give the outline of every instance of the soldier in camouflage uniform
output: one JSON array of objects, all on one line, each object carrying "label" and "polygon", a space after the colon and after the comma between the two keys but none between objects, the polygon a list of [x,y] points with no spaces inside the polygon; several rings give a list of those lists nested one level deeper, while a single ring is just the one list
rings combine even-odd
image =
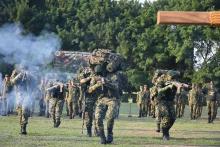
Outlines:
[{"label": "soldier in camouflage uniform", "polygon": [[151,114],[152,118],[155,118],[155,104],[156,106],[155,102],[155,98],[157,93],[156,86],[154,86],[150,88],[150,95],[151,109]]},{"label": "soldier in camouflage uniform", "polygon": [[158,84],[160,81],[164,81],[165,76],[164,72],[165,73],[168,71],[160,70],[156,70],[156,71],[153,77],[152,82],[155,85],[151,88],[151,92],[150,94],[152,102],[153,100],[154,110],[154,115],[156,122],[156,132],[160,132],[161,124],[161,115],[159,102],[158,95]]},{"label": "soldier in camouflage uniform", "polygon": [[183,87],[181,87],[180,91],[181,92],[177,94],[176,97],[176,116],[179,118],[183,117],[184,115],[185,106],[187,102],[188,97],[187,94],[187,93]]},{"label": "soldier in camouflage uniform", "polygon": [[220,93],[217,92],[216,96],[217,96],[216,102],[216,106],[214,112],[213,119],[216,119],[217,114],[219,105],[220,103]]},{"label": "soldier in camouflage uniform", "polygon": [[137,96],[136,101],[138,106],[139,112],[139,116],[137,117],[143,117],[144,115],[144,105],[145,107],[144,102],[144,97],[143,86],[140,86],[140,90],[141,91],[137,92]]},{"label": "soldier in camouflage uniform", "polygon": [[209,81],[211,82],[208,84],[207,90],[207,94],[206,98],[208,111],[208,123],[213,123],[216,113],[215,115],[217,100],[217,93],[215,88],[214,85],[213,81]]},{"label": "soldier in camouflage uniform", "polygon": [[197,85],[196,84],[192,84],[192,89],[190,90],[188,99],[190,108],[191,115],[191,119],[196,119],[197,114],[196,116],[197,103],[198,105],[197,97],[198,99]]},{"label": "soldier in camouflage uniform", "polygon": [[169,132],[170,129],[174,123],[176,118],[174,103],[175,96],[177,91],[180,87],[175,84],[174,80],[176,75],[179,75],[179,73],[175,71],[168,71],[165,76],[164,80],[160,80],[157,82],[158,92],[158,97],[157,95],[158,101],[158,107],[160,112],[159,116],[160,115],[162,127],[163,136],[163,140],[169,140],[170,137]]},{"label": "soldier in camouflage uniform", "polygon": [[20,121],[21,130],[20,133],[21,135],[25,135],[27,134],[26,127],[28,123],[28,118],[30,115],[30,106],[31,100],[29,90],[28,91],[30,84],[30,78],[27,73],[26,71],[25,73],[26,67],[21,65],[19,67],[12,72],[11,81],[15,88],[16,94],[16,100],[17,104],[16,109],[17,110]]},{"label": "soldier in camouflage uniform", "polygon": [[[96,93],[98,94],[97,107],[96,105],[95,117],[96,123],[99,133],[101,141],[100,142],[101,144],[112,143],[113,139],[113,132],[114,120],[117,114],[117,111],[119,99],[122,93],[120,86],[120,82],[122,78],[119,78],[123,75],[118,71],[120,65],[118,61],[119,57],[115,56],[114,60],[109,60],[110,56],[109,52],[104,52],[104,56],[103,54],[104,62],[103,60],[99,61],[98,65],[96,62],[95,73],[99,73],[100,77],[98,78],[94,78],[95,80],[90,85],[88,91],[90,93]],[[107,124],[107,138],[105,137],[103,121],[104,118],[106,118]],[[111,62],[107,62],[106,60],[110,61]]]},{"label": "soldier in camouflage uniform", "polygon": [[10,102],[9,101],[9,95],[12,91],[13,87],[11,81],[10,82],[10,77],[7,75],[6,74],[3,82],[2,93],[2,99],[1,97],[2,103],[2,115],[5,116],[9,114],[8,106]]},{"label": "soldier in camouflage uniform", "polygon": [[[90,138],[92,135],[92,124],[94,116],[95,106],[97,98],[96,94],[94,93],[90,93],[88,92],[88,88],[91,82],[92,82],[92,78],[95,77],[95,74],[93,70],[93,69],[92,65],[90,68],[85,68],[81,73],[79,77],[80,77],[80,83],[81,87],[80,98],[82,102],[82,106],[83,112],[82,117],[84,122],[84,118],[86,121],[87,134]],[[94,129],[96,130],[96,125]],[[95,133],[97,132],[95,131],[94,131]]]},{"label": "soldier in camouflage uniform", "polygon": [[67,99],[66,99],[69,112],[69,118],[71,119],[75,117],[78,113],[78,105],[79,89],[75,82],[72,80],[70,80],[68,86]]},{"label": "soldier in camouflage uniform", "polygon": [[50,115],[52,118],[54,124],[54,128],[58,128],[61,122],[61,117],[63,109],[65,93],[66,92],[66,88],[63,83],[59,82],[54,82],[52,86],[47,89],[48,92],[51,93],[51,97],[49,101],[49,105]]},{"label": "soldier in camouflage uniform", "polygon": [[44,93],[45,98],[44,96],[45,108],[45,117],[48,118],[50,117],[50,113],[49,102],[52,97],[51,92],[46,90],[48,89],[47,88],[54,86],[53,85],[52,81],[48,81],[50,80],[46,81],[44,85],[42,85],[42,93]]},{"label": "soldier in camouflage uniform", "polygon": [[198,105],[196,110],[196,114],[197,118],[200,118],[202,113],[204,99],[204,95],[202,89],[200,85],[198,85],[198,90],[197,88],[198,92],[197,90],[198,96]]},{"label": "soldier in camouflage uniform", "polygon": [[148,114],[150,116],[151,109],[150,98],[150,92],[147,86],[148,85],[144,85],[143,89],[145,100],[145,104],[144,102],[145,106],[145,109],[144,116],[146,116],[147,118]]}]

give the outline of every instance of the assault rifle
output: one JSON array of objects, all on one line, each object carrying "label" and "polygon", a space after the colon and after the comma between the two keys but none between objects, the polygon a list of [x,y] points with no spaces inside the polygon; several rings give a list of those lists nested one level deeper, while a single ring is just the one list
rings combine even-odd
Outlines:
[{"label": "assault rifle", "polygon": [[172,84],[176,86],[177,87],[190,88],[190,85],[176,81],[168,81],[164,84],[168,85]]}]

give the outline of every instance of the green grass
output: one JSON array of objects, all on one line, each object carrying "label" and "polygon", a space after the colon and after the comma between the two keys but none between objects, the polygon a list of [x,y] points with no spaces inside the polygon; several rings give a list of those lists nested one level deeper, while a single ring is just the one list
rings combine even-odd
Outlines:
[{"label": "green grass", "polygon": [[[131,110],[132,117],[128,117],[129,108],[129,104],[124,104],[121,105],[120,118],[115,122],[114,135],[114,144],[109,146],[161,146],[165,145],[172,146],[220,146],[220,120],[217,118],[213,124],[207,124],[207,112],[205,106],[203,113],[202,118],[198,120],[193,120],[193,121],[189,119],[189,112],[187,107],[185,111],[185,117],[181,119],[177,119],[176,122],[172,128],[170,133],[171,135],[171,141],[165,141],[161,140],[161,133],[155,133],[155,124],[154,119],[150,118],[137,118],[137,108],[135,104],[131,104]],[[78,118],[70,120],[66,117],[64,112],[62,119],[62,122],[60,128],[53,128],[51,120],[46,118],[42,117],[35,116],[29,119],[28,129],[28,136],[23,136],[19,135],[19,130],[18,117],[13,115],[8,117],[0,117],[0,147],[12,146],[13,147],[45,146],[58,147],[69,147],[86,146],[90,147],[97,146],[104,146],[99,144],[99,138],[95,137],[90,138],[86,137],[86,130],[84,130],[84,134],[81,134],[82,121]]]}]

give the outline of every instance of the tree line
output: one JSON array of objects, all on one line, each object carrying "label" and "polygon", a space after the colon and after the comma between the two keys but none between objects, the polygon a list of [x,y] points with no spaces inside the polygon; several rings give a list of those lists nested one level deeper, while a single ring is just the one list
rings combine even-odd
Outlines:
[{"label": "tree line", "polygon": [[[129,66],[126,72],[129,78],[130,83],[136,88],[141,84],[150,84],[153,73],[156,69],[173,69],[178,70],[182,73],[181,78],[182,82],[187,82],[204,83],[208,79],[213,79],[218,82],[220,79],[220,28],[213,26],[208,26],[160,25],[156,25],[156,19],[157,11],[162,10],[191,11],[215,11],[220,9],[220,2],[217,0],[158,0],[153,2],[145,1],[143,4],[136,0],[47,0],[0,0],[0,26],[6,23],[19,22],[24,26],[26,33],[31,33],[38,35],[43,31],[55,32],[62,40],[62,49],[72,51],[91,51],[96,48],[107,48],[119,53],[127,60]],[[196,60],[205,61],[201,63]]]}]

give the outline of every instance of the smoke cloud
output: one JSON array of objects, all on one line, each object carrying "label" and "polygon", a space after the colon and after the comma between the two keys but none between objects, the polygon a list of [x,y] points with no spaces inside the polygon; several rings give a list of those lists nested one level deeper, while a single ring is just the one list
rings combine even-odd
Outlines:
[{"label": "smoke cloud", "polygon": [[0,29],[0,54],[1,54],[5,55],[4,60],[6,63],[15,64],[20,64],[25,65],[29,67],[38,66],[47,64],[51,62],[53,58],[53,52],[54,52],[60,49],[61,45],[61,41],[58,36],[53,33],[43,32],[38,36],[34,36],[33,34],[24,34],[24,30],[20,24],[4,24]]},{"label": "smoke cloud", "polygon": [[[40,78],[44,76],[45,71],[43,71],[43,67],[52,61],[54,56],[54,52],[58,51],[61,46],[61,40],[56,34],[47,32],[43,32],[38,36],[29,33],[29,34],[25,33],[24,29],[22,28],[21,24],[4,24],[0,29],[0,54],[4,56],[3,60],[7,63],[15,65],[23,65],[27,67],[28,73],[32,78],[32,82],[28,85],[31,90],[25,91],[21,91],[22,95],[16,98],[16,103],[18,104],[23,103],[23,107],[30,107],[34,102],[37,97],[39,97],[39,94],[35,92],[38,87],[40,83]],[[14,105],[15,101],[15,91],[13,90],[7,96],[7,103]],[[2,75],[0,72],[0,91],[2,88],[3,81],[2,79]],[[20,66],[15,66],[18,67]]]}]

